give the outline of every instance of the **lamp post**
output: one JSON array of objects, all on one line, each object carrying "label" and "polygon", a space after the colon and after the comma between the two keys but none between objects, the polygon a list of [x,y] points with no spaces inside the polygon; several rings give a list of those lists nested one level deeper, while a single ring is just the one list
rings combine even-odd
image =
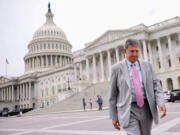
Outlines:
[{"label": "lamp post", "polygon": [[70,90],[69,80],[69,76],[68,78],[68,82],[67,80],[68,84],[68,90]]}]

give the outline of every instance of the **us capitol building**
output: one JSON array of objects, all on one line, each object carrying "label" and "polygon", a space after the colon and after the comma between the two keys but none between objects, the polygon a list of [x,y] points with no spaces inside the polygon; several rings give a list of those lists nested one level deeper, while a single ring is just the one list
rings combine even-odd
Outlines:
[{"label": "us capitol building", "polygon": [[23,75],[18,77],[13,77],[7,78],[3,76],[0,77],[0,109],[7,107],[11,109],[18,108],[39,108],[49,106],[65,99],[75,93],[81,91],[94,84],[105,82],[108,82],[110,78],[110,70],[112,65],[120,61],[124,58],[123,49],[123,45],[128,38],[134,38],[139,40],[141,44],[140,59],[150,62],[153,66],[158,78],[160,79],[163,90],[171,90],[180,88],[180,18],[176,17],[150,26],[145,26],[143,23],[126,29],[116,30],[109,30],[93,41],[89,43],[87,43],[83,49],[76,51],[72,53],[72,46],[68,40],[63,30],[56,26],[53,20],[53,15],[49,3],[48,7],[48,11],[46,14],[46,23],[38,29],[34,34],[33,38],[28,45],[28,53],[24,56],[25,71]]}]

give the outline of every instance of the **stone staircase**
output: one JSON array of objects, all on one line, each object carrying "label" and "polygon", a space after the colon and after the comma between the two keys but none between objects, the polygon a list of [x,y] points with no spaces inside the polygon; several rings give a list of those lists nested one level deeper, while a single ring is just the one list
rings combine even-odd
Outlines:
[{"label": "stone staircase", "polygon": [[109,84],[108,82],[104,82],[102,83],[94,84],[90,86],[86,89],[80,92],[75,93],[71,96],[62,101],[45,108],[40,108],[27,113],[26,115],[41,114],[46,113],[57,112],[70,111],[77,110],[81,110],[83,109],[82,102],[82,98],[85,98],[86,104],[86,108],[88,109],[90,108],[89,99],[91,99],[93,104],[93,108],[98,108],[98,105],[96,101],[97,99],[97,95],[98,95],[102,96],[103,100],[103,107],[107,107],[108,105],[108,92]]}]

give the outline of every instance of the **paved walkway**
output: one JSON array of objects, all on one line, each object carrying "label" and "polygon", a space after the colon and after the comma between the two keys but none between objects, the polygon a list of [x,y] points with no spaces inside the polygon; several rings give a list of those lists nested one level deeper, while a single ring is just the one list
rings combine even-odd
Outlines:
[{"label": "paved walkway", "polygon": [[[12,117],[4,118],[0,118],[0,135],[126,135],[124,131],[123,130],[119,131],[115,130],[112,125],[111,121],[108,117],[108,110],[103,110],[105,111],[96,111],[78,112],[54,114],[38,115],[34,116]],[[167,106],[168,110],[168,114],[167,117],[161,120],[159,125],[157,126],[153,126],[153,134],[151,135],[180,135],[180,103],[168,103]]]}]

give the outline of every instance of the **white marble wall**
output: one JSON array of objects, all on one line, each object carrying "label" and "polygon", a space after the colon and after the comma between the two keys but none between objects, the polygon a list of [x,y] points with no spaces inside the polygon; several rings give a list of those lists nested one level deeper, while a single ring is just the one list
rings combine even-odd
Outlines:
[{"label": "white marble wall", "polygon": [[[168,77],[172,79],[172,81],[173,89],[177,89],[180,88],[180,83],[179,79],[180,75],[180,41],[180,34],[178,33],[172,33],[172,34],[161,37],[157,37],[156,39],[149,39],[146,37],[145,39],[141,39],[142,35],[141,35],[137,38],[140,42],[141,44],[140,49],[140,59],[142,59],[146,61],[148,61],[153,65],[154,69],[162,83],[162,85],[163,89],[167,89],[170,87],[166,87],[169,85],[168,78],[165,74],[169,74],[172,76]],[[92,49],[86,48],[83,51],[87,53],[84,56],[80,55],[81,58],[75,57],[74,61],[74,65],[76,66],[75,70],[74,70],[76,74],[79,74],[79,76],[86,76],[84,80],[84,81],[88,81],[92,83],[97,83],[101,82],[108,81],[110,76],[110,69],[112,65],[118,62],[124,58],[123,48],[123,44],[118,44],[117,40],[115,44],[112,40],[112,42],[103,43],[104,44],[100,47],[93,47]],[[85,69],[81,70],[78,70],[82,68],[77,68],[83,63],[85,63]],[[179,75],[173,75],[174,72],[178,74]],[[76,82],[80,78],[75,78]],[[107,48],[106,46],[111,46],[111,48]],[[119,43],[123,43],[120,40]],[[128,37],[131,38],[136,38],[134,37]],[[88,64],[86,63],[89,62]]]}]

